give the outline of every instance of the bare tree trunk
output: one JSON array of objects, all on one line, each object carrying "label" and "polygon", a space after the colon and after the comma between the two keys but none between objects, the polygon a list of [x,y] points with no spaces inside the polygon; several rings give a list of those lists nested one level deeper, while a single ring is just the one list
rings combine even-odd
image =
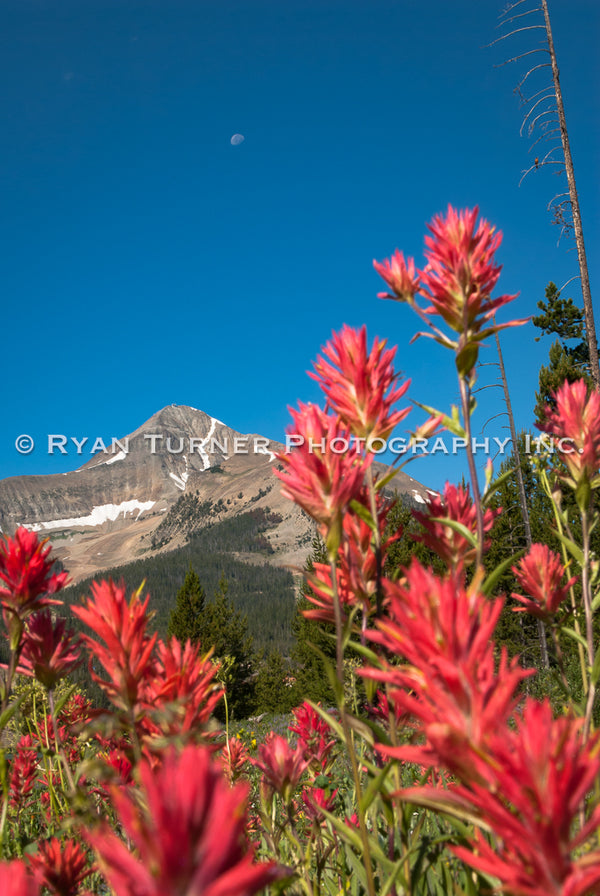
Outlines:
[{"label": "bare tree trunk", "polygon": [[[527,546],[531,549],[532,539],[530,521],[521,466],[521,460],[518,448],[517,436],[505,369],[498,332],[495,336],[499,360],[499,364],[513,447],[513,454],[519,495],[519,499],[524,527]],[[549,669],[549,660],[546,633],[543,621],[537,618],[538,632],[539,636],[542,668]]]},{"label": "bare tree trunk", "polygon": [[581,285],[584,307],[586,336],[589,350],[590,364],[590,373],[597,389],[600,388],[600,372],[598,351],[590,286],[580,209],[575,179],[573,162],[570,147],[559,77],[559,71],[553,41],[548,9],[547,0],[541,0],[545,23],[548,46],[550,54],[555,93],[566,172],[568,183],[572,212],[574,232],[577,249],[581,281]]}]

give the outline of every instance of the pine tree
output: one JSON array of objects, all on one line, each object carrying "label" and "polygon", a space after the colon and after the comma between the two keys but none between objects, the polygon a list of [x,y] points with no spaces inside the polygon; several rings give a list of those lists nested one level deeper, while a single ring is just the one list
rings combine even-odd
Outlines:
[{"label": "pine tree", "polygon": [[[292,650],[292,656],[296,680],[294,691],[296,704],[307,699],[328,704],[333,701],[333,694],[320,653],[324,654],[331,663],[335,663],[335,648],[334,627],[306,618],[301,611],[314,607],[307,597],[310,590],[308,584],[303,584],[297,603],[295,616],[292,622],[292,629],[296,642]],[[309,573],[313,572],[315,563],[328,563],[325,544],[317,534],[312,541],[312,549],[305,566],[305,572]]]},{"label": "pine tree", "polygon": [[[538,307],[543,313],[533,318],[534,325],[540,329],[544,335],[553,334],[559,337],[550,348],[549,357],[549,365],[541,367],[539,375],[539,390],[536,394],[535,417],[538,424],[544,423],[546,406],[553,405],[552,393],[556,391],[564,381],[573,382],[582,378],[591,386],[592,380],[589,374],[589,351],[588,344],[584,337],[584,313],[570,298],[563,299],[555,284],[551,281],[545,289],[546,301],[538,301]],[[579,340],[575,346],[567,345],[574,340]],[[536,337],[537,342],[542,337]]]},{"label": "pine tree", "polygon": [[[245,718],[253,708],[253,659],[252,638],[248,633],[248,623],[246,615],[235,609],[232,601],[228,596],[228,583],[223,573],[214,599],[205,606],[202,616],[201,633],[201,644],[207,649],[214,648],[214,657],[217,662],[221,661],[226,678],[225,683],[230,717]],[[223,712],[223,706],[219,706],[216,713]]]},{"label": "pine tree", "polygon": [[296,703],[293,677],[289,666],[278,649],[271,651],[265,660],[261,663],[256,680],[255,693],[256,712],[289,713]]},{"label": "pine tree", "polygon": [[205,606],[205,593],[198,576],[190,563],[189,568],[182,586],[179,590],[176,597],[176,604],[170,615],[167,633],[169,637],[175,636],[183,645],[188,639],[194,644],[200,643],[204,649],[203,636],[203,614]]}]

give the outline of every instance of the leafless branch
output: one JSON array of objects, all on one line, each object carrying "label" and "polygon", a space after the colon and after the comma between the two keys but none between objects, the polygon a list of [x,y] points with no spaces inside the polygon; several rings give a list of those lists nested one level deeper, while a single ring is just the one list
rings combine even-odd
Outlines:
[{"label": "leafless branch", "polygon": [[[528,151],[531,152],[534,147],[541,141],[551,139],[553,134],[557,134],[560,133],[560,128],[556,127],[549,131],[544,131],[531,145]],[[547,122],[544,124],[548,124],[551,122]]]},{"label": "leafless branch", "polygon": [[526,81],[529,76],[534,72],[542,68],[551,67],[551,62],[545,62],[537,65],[530,69],[519,83],[514,91],[520,93],[522,87]]},{"label": "leafless branch", "polygon": [[503,67],[503,66],[508,64],[519,60],[535,53],[548,53],[547,48],[543,47],[529,51],[528,51],[506,60],[501,63],[495,64],[495,68]]},{"label": "leafless branch", "polygon": [[545,25],[531,25],[527,26],[524,26],[502,35],[489,44],[488,47],[492,47],[506,39],[507,39],[519,33],[530,30],[537,30],[541,29],[544,30]]},{"label": "leafless branch", "polygon": [[570,283],[575,280],[580,279],[580,274],[577,274],[572,277],[559,289],[559,293],[563,293],[562,292],[566,287]]},{"label": "leafless branch", "polygon": [[[523,13],[507,18],[502,21],[500,21],[496,28],[500,28],[511,22],[516,20],[541,11],[541,7],[537,7],[528,11]],[[502,15],[498,18],[502,19]]]},{"label": "leafless branch", "polygon": [[[536,123],[542,118],[547,115],[557,116],[557,112],[555,108],[554,108],[543,111],[531,121],[529,122],[528,129],[528,136],[531,136],[536,127]],[[522,128],[520,132],[522,136]],[[523,124],[526,122],[524,120]]]},{"label": "leafless branch", "polygon": [[515,9],[522,5],[522,3],[527,2],[527,0],[515,0],[515,2],[507,4],[500,15],[501,17],[511,12]]},{"label": "leafless branch", "polygon": [[[551,94],[546,93],[546,95],[540,98],[527,112],[523,119],[522,124],[520,130],[520,136],[522,136],[525,125],[530,117],[538,106],[549,99],[550,99]],[[554,108],[550,111],[555,111],[555,106]]]}]

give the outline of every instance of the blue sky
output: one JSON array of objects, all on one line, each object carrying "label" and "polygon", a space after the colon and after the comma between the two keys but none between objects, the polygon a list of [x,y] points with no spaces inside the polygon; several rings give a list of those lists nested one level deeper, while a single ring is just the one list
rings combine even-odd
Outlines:
[{"label": "blue sky", "polygon": [[[457,397],[451,356],[427,339],[408,345],[420,323],[406,307],[376,299],[382,285],[371,265],[399,248],[421,261],[425,224],[449,205],[474,206],[503,232],[501,291],[521,294],[501,319],[532,315],[549,279],[561,285],[577,273],[575,252],[552,225],[546,204],[566,183],[551,170],[541,170],[518,182],[536,153],[519,133],[522,112],[513,91],[526,62],[496,68],[496,62],[538,45],[540,31],[489,49],[504,2],[466,0],[141,0],[3,0],[1,22],[0,273],[4,297],[0,477],[75,469],[90,455],[47,456],[47,433],[108,438],[127,435],[167,403],[201,408],[238,430],[281,439],[289,419],[286,405],[319,398],[318,388],[304,373],[333,329],[367,323],[368,333],[398,345],[397,366],[412,379],[410,397],[446,409]],[[588,250],[592,292],[599,281],[600,68],[597,53],[600,7],[595,0],[549,0]],[[550,338],[536,344],[530,324],[502,336],[518,427],[530,426],[539,366],[546,361]],[[464,457],[420,460],[407,471],[435,489],[466,470]],[[487,389],[475,419],[475,432],[500,409],[498,389]],[[14,446],[19,434],[32,435],[37,447],[25,457]],[[503,418],[487,424],[486,435],[505,436]],[[481,370],[482,386],[495,377],[494,367]],[[246,136],[238,147],[229,142],[234,132]],[[577,281],[566,292],[581,300]]]}]

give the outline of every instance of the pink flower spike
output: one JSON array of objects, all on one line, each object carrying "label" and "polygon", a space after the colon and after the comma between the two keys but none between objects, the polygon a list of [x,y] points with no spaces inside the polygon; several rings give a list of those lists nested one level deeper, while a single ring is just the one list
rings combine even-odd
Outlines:
[{"label": "pink flower spike", "polygon": [[49,599],[48,595],[54,594],[64,587],[68,579],[67,573],[51,573],[55,561],[50,557],[51,547],[46,545],[46,540],[40,542],[36,533],[28,531],[25,527],[19,527],[13,538],[5,537],[0,538],[0,601],[5,609],[23,620],[33,611],[52,604],[60,604],[60,601]]},{"label": "pink flower spike", "polygon": [[513,593],[512,597],[525,605],[515,610],[526,611],[542,619],[548,619],[555,613],[562,602],[566,597],[570,588],[577,580],[576,575],[563,585],[565,570],[560,556],[545,545],[536,543],[512,570],[521,586],[528,596],[524,596],[518,593]]},{"label": "pink flower spike", "polygon": [[15,859],[9,862],[0,862],[0,893],[4,896],[41,896],[41,888],[29,873],[26,865],[24,861],[20,859]]},{"label": "pink flower spike", "polygon": [[80,664],[79,639],[72,631],[65,631],[66,621],[61,618],[53,619],[50,610],[45,610],[30,616],[24,632],[23,646],[18,672],[33,676],[49,691],[63,678],[71,672]]},{"label": "pink flower spike", "polygon": [[399,386],[394,385],[397,379],[393,366],[393,361],[396,349],[385,349],[386,341],[375,338],[371,350],[367,350],[366,326],[357,331],[345,325],[340,333],[335,334],[322,350],[323,356],[318,357],[314,365],[316,371],[310,375],[318,381],[326,396],[327,403],[356,438],[366,440],[368,450],[369,440],[386,440],[396,426],[409,413],[410,407],[393,412],[393,406],[407,391],[410,380]]},{"label": "pink flower spike", "polygon": [[402,252],[397,249],[390,259],[380,263],[374,260],[373,265],[376,271],[389,286],[393,294],[383,292],[378,294],[378,298],[386,298],[411,304],[420,289],[420,278],[418,273],[415,277],[415,268],[414,259],[410,258],[406,261]]},{"label": "pink flower spike", "polygon": [[546,424],[538,427],[558,440],[557,445],[559,455],[567,467],[567,473],[561,476],[576,493],[576,498],[581,509],[587,508],[592,490],[600,487],[600,393],[597,389],[589,390],[584,380],[580,379],[572,383],[565,381],[554,395],[556,403],[555,410],[548,406],[546,410]]},{"label": "pink flower spike", "polygon": [[271,733],[259,749],[259,759],[252,760],[253,764],[261,770],[265,781],[270,788],[282,796],[285,802],[289,802],[292,794],[308,766],[308,762],[304,759],[302,746],[298,745],[294,750],[285,737]]},{"label": "pink flower spike", "polygon": [[319,523],[330,557],[336,556],[341,536],[343,514],[352,500],[359,497],[363,486],[365,472],[373,456],[362,457],[351,447],[350,434],[342,425],[339,418],[327,414],[317,406],[300,404],[298,411],[290,410],[295,423],[288,431],[293,448],[276,456],[286,469],[282,471],[275,469],[276,474],[283,484],[282,494],[295,502]]},{"label": "pink flower spike", "polygon": [[62,843],[58,838],[54,837],[49,840],[40,843],[37,853],[29,857],[29,862],[34,876],[41,886],[46,887],[53,896],[79,896],[81,882],[95,870],[90,864],[84,850],[78,842],[73,840],[68,840]]},{"label": "pink flower spike", "polygon": [[446,217],[436,216],[428,227],[432,235],[425,238],[426,248],[425,254],[428,264],[422,274],[424,283],[430,292],[431,306],[424,312],[439,314],[450,328],[461,334],[476,334],[498,309],[516,297],[504,295],[491,300],[491,293],[497,283],[502,268],[494,262],[494,254],[502,241],[502,234],[482,218],[477,226],[478,208],[458,212],[449,205]]},{"label": "pink flower spike", "polygon": [[[253,896],[282,875],[282,870],[273,862],[257,863],[245,837],[247,788],[242,782],[230,787],[218,762],[211,759],[210,751],[206,747],[188,746],[180,753],[168,751],[161,766],[153,769],[146,761],[141,764],[139,788],[110,787],[112,801],[129,846],[107,826],[99,831],[86,831],[84,835],[98,855],[100,868],[115,896],[163,896],[174,893],[203,896]],[[142,800],[136,797],[139,789]]]}]

